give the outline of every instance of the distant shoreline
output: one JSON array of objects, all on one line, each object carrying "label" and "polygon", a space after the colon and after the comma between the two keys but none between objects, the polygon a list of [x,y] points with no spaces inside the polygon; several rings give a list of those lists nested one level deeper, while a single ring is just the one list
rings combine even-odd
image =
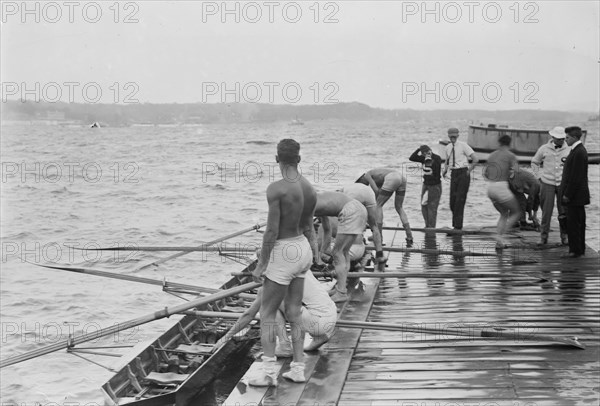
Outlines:
[{"label": "distant shoreline", "polygon": [[270,104],[226,103],[210,104],[198,103],[178,104],[174,103],[162,104],[94,104],[55,102],[57,103],[7,100],[2,105],[2,124],[31,122],[50,125],[91,125],[94,121],[110,127],[149,126],[160,125],[167,126],[239,123],[289,123],[297,119],[309,125],[311,121],[339,120],[356,121],[387,121],[391,122],[410,121],[422,122],[430,120],[445,120],[449,122],[465,121],[511,124],[517,122],[539,121],[561,123],[565,122],[582,124],[589,123],[589,127],[600,125],[596,118],[597,112],[581,111],[529,110],[481,110],[477,109],[459,110],[436,110],[388,109],[374,108],[359,102],[312,105],[282,105]]}]

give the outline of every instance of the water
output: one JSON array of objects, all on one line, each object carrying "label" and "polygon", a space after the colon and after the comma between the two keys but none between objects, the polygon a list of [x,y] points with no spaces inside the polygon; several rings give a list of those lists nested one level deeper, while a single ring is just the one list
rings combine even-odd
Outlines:
[{"label": "water", "polygon": [[[405,207],[413,228],[424,226],[419,205],[421,174],[407,158],[420,144],[437,145],[438,138],[445,138],[446,122],[422,122],[391,123],[323,121],[288,127],[287,123],[187,127],[65,128],[50,126],[2,126],[3,173],[2,188],[2,265],[1,278],[2,358],[54,343],[69,334],[89,333],[182,302],[154,286],[43,269],[20,260],[23,255],[29,262],[74,264],[128,274],[141,264],[168,254],[146,253],[130,257],[125,253],[82,256],[67,246],[162,245],[196,245],[254,225],[267,217],[265,189],[279,174],[274,162],[276,144],[280,138],[293,137],[302,144],[302,172],[320,190],[334,190],[354,180],[360,172],[382,165],[402,169],[409,178]],[[0,390],[3,402],[33,403],[103,402],[99,388],[111,375],[110,371],[61,351],[1,369]],[[216,287],[229,278],[229,272],[241,270],[241,265],[214,255],[194,253],[133,274],[139,276]],[[466,207],[465,228],[495,224],[498,215],[486,196],[486,186],[479,167],[475,172]],[[589,166],[593,202],[588,208],[588,244],[598,250],[600,165]],[[96,343],[136,344],[153,338],[172,322],[165,319]],[[437,227],[449,226],[452,220],[448,206],[449,184],[444,182]],[[256,232],[232,239],[229,243],[258,244],[262,236]],[[584,125],[589,130],[589,149],[598,150],[599,129]],[[391,203],[383,210],[388,226],[399,222]],[[514,123],[518,126],[552,128],[555,123]],[[90,357],[101,364],[114,365],[114,358]],[[416,232],[417,245],[423,237]],[[456,123],[466,130],[466,123]]]}]

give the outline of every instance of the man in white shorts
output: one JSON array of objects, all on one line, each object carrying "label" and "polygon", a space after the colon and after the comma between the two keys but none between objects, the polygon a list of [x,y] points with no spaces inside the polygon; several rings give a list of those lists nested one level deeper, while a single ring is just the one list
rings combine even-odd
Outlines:
[{"label": "man in white shorts", "polygon": [[403,203],[406,192],[407,181],[406,177],[394,170],[389,168],[376,168],[366,172],[357,179],[355,183],[361,183],[365,185],[370,186],[375,193],[377,199],[378,213],[378,217],[377,222],[379,230],[382,230],[383,222],[383,206],[394,193],[395,195],[394,205],[402,224],[405,230],[407,243],[410,244],[414,241],[408,218],[403,208]]},{"label": "man in white shorts", "polygon": [[303,356],[304,334],[301,324],[301,312],[305,273],[309,270],[312,260],[312,249],[308,241],[315,239],[314,235],[313,220],[316,203],[316,192],[308,180],[302,176],[298,169],[300,145],[294,139],[282,139],[277,146],[276,158],[283,178],[270,184],[267,189],[268,217],[259,259],[253,272],[253,279],[263,283],[264,294],[261,301],[261,343],[264,352],[261,373],[248,382],[252,386],[277,386],[277,380],[275,351],[277,326],[276,316],[281,303],[285,301],[286,315],[291,325],[294,356],[290,371],[283,373],[284,377],[295,382],[305,382]]},{"label": "man in white shorts", "polygon": [[313,249],[314,263],[322,264],[321,254],[331,245],[332,231],[328,217],[338,217],[338,227],[333,250],[331,254],[333,257],[334,275],[337,279],[335,289],[332,298],[335,302],[342,302],[348,300],[346,283],[351,261],[349,253],[351,247],[358,236],[363,234],[367,221],[367,211],[363,204],[341,192],[334,192],[326,191],[317,193],[317,202],[314,214],[321,219],[324,235],[323,242],[319,251],[316,237],[310,242]]},{"label": "man in white shorts", "polygon": [[[386,261],[383,254],[382,238],[381,231],[377,223],[378,213],[377,199],[373,190],[368,186],[361,183],[354,183],[345,186],[342,188],[342,192],[352,198],[357,200],[364,205],[367,211],[367,222],[372,231],[373,241],[376,251],[376,263],[380,264]],[[364,254],[364,244],[362,244],[362,238],[359,239],[359,244],[363,246],[363,252]],[[362,254],[357,258],[362,258]],[[351,251],[356,245],[355,243]]]},{"label": "man in white shorts", "polygon": [[[320,282],[313,276],[311,272],[307,272],[304,281],[304,287],[303,304],[301,309],[302,329],[311,336],[312,341],[304,347],[304,351],[315,351],[328,341],[333,336],[337,317],[337,308]],[[218,345],[227,341],[249,324],[259,312],[264,289],[260,288],[256,299],[252,304],[238,319],[232,328],[219,341]],[[285,327],[285,307],[282,303],[277,314],[278,330],[277,328],[278,342],[275,351],[276,357],[289,357],[293,355],[293,349]]]},{"label": "man in white shorts", "polygon": [[517,222],[520,217],[520,206],[516,198],[510,190],[508,181],[511,171],[518,171],[518,163],[516,157],[509,149],[511,138],[509,135],[502,135],[498,140],[500,147],[489,156],[485,166],[484,175],[488,183],[488,196],[500,214],[497,226],[496,249],[501,250],[507,246],[504,239],[504,235],[508,229]]}]

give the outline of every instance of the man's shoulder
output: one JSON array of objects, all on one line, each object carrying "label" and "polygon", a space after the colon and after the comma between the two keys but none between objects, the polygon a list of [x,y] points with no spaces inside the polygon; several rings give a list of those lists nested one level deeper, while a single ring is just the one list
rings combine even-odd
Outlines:
[{"label": "man's shoulder", "polygon": [[472,148],[467,142],[463,141],[458,141],[457,139],[457,143],[460,149],[466,152],[472,152],[473,150]]},{"label": "man's shoulder", "polygon": [[537,152],[543,152],[549,150],[550,150],[551,145],[548,142],[540,146],[537,150]]}]

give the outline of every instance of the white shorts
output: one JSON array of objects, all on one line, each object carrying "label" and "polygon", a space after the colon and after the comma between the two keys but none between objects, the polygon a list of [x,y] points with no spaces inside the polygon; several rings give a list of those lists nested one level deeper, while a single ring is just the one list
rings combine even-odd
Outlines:
[{"label": "white shorts", "polygon": [[325,316],[319,316],[311,314],[303,305],[301,309],[302,324],[304,330],[313,337],[326,335],[329,339],[333,336],[335,327],[337,320],[337,309],[334,303],[332,302],[333,305],[329,315]]},{"label": "white shorts", "polygon": [[313,259],[312,252],[309,242],[303,234],[298,236],[290,238],[277,240],[272,250],[271,257],[264,275],[268,279],[281,285],[289,285],[292,280],[296,278],[304,278],[306,271],[310,268]]},{"label": "white shorts", "polygon": [[487,195],[493,202],[498,203],[505,203],[515,198],[513,194],[510,190],[508,181],[499,181],[497,182],[489,182],[488,186]]},{"label": "white shorts", "polygon": [[357,200],[353,199],[344,206],[338,216],[338,227],[337,234],[353,234],[357,235],[363,233],[366,227],[367,219],[367,211],[364,205]]},{"label": "white shorts", "polygon": [[363,244],[353,244],[350,248],[349,252],[350,258],[351,261],[355,261],[359,260],[364,256],[365,250],[365,245]]},{"label": "white shorts", "polygon": [[381,187],[382,190],[389,192],[405,192],[407,184],[407,179],[403,175],[398,172],[390,172],[384,177],[384,181]]}]

